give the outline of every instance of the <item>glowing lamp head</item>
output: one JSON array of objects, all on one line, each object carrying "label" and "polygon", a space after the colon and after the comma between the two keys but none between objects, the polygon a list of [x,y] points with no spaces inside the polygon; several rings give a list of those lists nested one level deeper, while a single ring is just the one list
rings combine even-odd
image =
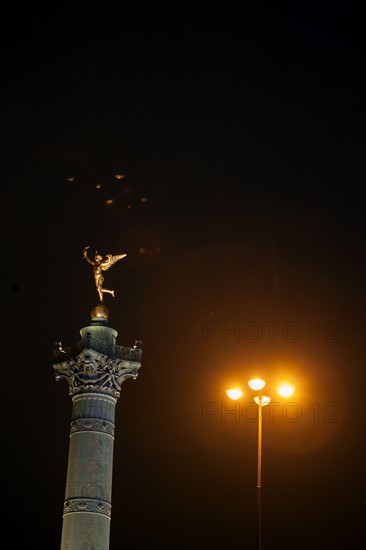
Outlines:
[{"label": "glowing lamp head", "polygon": [[239,388],[232,388],[227,390],[226,389],[226,393],[229,398],[233,400],[238,400],[243,394],[242,390]]},{"label": "glowing lamp head", "polygon": [[281,396],[285,397],[289,397],[293,395],[295,391],[295,387],[289,384],[283,384],[278,388],[278,392]]},{"label": "glowing lamp head", "polygon": [[257,378],[249,380],[248,384],[250,388],[257,391],[262,389],[265,385],[265,381],[261,379]]},{"label": "glowing lamp head", "polygon": [[265,406],[269,404],[271,400],[271,398],[267,396],[263,396],[259,397],[257,395],[254,399],[255,403],[258,405],[260,405]]}]

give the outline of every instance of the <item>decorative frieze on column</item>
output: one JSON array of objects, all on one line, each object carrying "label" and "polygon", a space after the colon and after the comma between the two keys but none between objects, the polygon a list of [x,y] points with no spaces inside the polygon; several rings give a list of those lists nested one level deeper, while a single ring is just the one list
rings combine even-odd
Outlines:
[{"label": "decorative frieze on column", "polygon": [[[64,379],[68,381],[69,387],[69,394],[72,396],[78,393],[88,391],[94,391],[111,395],[117,398],[119,397],[122,383],[128,378],[136,378],[138,373],[139,364],[137,362],[137,357],[141,357],[141,351],[133,348],[126,348],[114,346],[113,353],[127,356],[127,360],[112,357],[99,353],[92,349],[84,349],[76,356],[55,365],[54,366],[56,380]],[[91,338],[83,342],[85,345],[97,347],[97,338]]]}]

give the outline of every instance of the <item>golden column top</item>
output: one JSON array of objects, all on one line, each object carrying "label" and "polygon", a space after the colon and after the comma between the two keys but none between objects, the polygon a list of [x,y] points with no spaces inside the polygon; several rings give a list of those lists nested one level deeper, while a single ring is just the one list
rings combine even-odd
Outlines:
[{"label": "golden column top", "polygon": [[91,319],[94,320],[103,320],[108,321],[109,317],[109,311],[105,305],[101,303],[94,307],[91,311]]}]

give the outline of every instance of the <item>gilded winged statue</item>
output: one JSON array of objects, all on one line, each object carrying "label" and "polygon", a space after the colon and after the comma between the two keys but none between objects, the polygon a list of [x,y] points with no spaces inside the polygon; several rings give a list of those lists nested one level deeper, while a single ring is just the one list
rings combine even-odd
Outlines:
[{"label": "gilded winged statue", "polygon": [[104,257],[97,252],[96,250],[95,254],[94,261],[89,258],[87,251],[90,247],[89,245],[84,247],[83,256],[93,267],[95,282],[101,304],[103,301],[103,293],[110,293],[114,298],[114,290],[111,290],[103,288],[104,277],[102,272],[107,270],[115,263],[126,256],[126,254],[114,255],[108,254]]}]

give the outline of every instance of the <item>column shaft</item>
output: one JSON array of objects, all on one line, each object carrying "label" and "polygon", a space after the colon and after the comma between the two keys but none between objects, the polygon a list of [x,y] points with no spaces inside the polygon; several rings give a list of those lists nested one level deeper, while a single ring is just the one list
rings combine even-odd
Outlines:
[{"label": "column shaft", "polygon": [[61,550],[108,550],[109,546],[112,482],[114,431],[114,421],[116,398],[97,392],[76,394],[73,398],[73,404],[64,510],[61,546]]}]

